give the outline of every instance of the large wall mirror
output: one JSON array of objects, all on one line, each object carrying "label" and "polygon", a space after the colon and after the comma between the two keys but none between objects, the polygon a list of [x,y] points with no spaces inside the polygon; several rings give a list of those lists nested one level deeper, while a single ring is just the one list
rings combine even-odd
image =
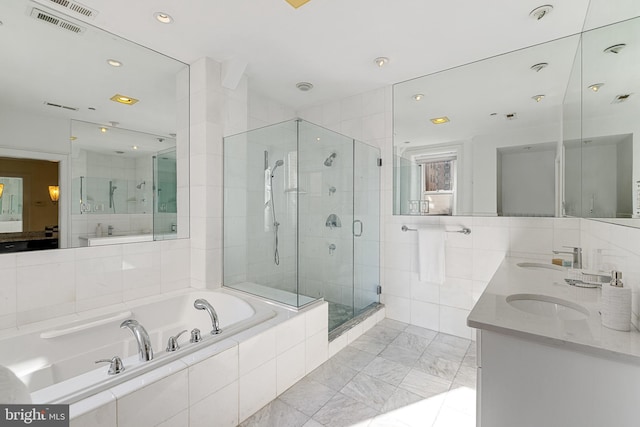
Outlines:
[{"label": "large wall mirror", "polygon": [[[66,2],[13,0],[0,3],[0,50],[3,54],[0,108],[0,181],[4,188],[0,201],[0,251],[27,250],[38,245],[33,241],[48,240],[49,247],[75,247],[189,237],[189,148],[189,66],[92,26],[91,21],[98,11],[64,8]],[[45,163],[49,168],[28,166],[37,161]]]},{"label": "large wall mirror", "polygon": [[[640,194],[640,148],[637,143],[639,102],[634,93],[640,93],[640,18],[635,18],[422,77],[394,85],[394,214],[411,215],[542,216],[570,216],[615,219],[617,223],[639,215],[638,200]],[[625,45],[611,50],[607,47]]]}]

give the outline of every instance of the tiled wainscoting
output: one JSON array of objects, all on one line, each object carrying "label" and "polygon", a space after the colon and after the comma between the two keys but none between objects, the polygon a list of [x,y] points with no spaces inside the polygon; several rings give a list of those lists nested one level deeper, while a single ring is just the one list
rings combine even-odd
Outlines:
[{"label": "tiled wainscoting", "polygon": [[250,416],[326,361],[329,353],[327,303],[321,303],[298,313],[278,309],[278,316],[264,323],[211,346],[70,406],[71,426],[82,427],[161,425],[159,426],[235,426]]}]

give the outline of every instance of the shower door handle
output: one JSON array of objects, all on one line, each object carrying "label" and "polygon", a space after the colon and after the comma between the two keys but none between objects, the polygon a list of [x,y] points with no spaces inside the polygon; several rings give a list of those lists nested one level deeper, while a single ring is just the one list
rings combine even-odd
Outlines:
[{"label": "shower door handle", "polygon": [[[362,221],[358,220],[354,220],[353,223],[353,235],[356,237],[361,237],[363,232],[363,225]],[[355,228],[356,224],[358,224],[360,225],[359,232],[357,233],[355,232],[356,226]]]}]

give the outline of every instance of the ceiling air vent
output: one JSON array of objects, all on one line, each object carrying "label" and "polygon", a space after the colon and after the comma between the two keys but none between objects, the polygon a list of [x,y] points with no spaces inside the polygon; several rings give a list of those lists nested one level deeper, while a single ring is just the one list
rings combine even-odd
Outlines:
[{"label": "ceiling air vent", "polygon": [[620,94],[622,95],[617,95],[612,102],[613,103],[620,103],[624,102],[628,100],[632,94]]},{"label": "ceiling air vent", "polygon": [[45,101],[44,104],[48,106],[65,109],[73,111],[78,111],[79,109],[79,108],[67,106],[61,104],[53,103]]},{"label": "ceiling air vent", "polygon": [[90,18],[94,18],[98,13],[97,11],[75,1],[67,0],[48,0],[48,2],[53,3],[62,7],[68,10],[84,17]]},{"label": "ceiling air vent", "polygon": [[33,8],[30,16],[36,19],[75,33],[77,34],[85,32],[85,28],[78,25],[69,21],[63,19],[51,13],[43,11],[37,8]]},{"label": "ceiling air vent", "polygon": [[505,114],[505,119],[508,120],[513,120],[517,119],[517,115],[514,111],[514,113],[511,113]]}]

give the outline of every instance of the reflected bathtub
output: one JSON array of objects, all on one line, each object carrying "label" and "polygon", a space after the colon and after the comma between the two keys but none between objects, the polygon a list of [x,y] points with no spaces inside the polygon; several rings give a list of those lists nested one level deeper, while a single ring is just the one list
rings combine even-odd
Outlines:
[{"label": "reflected bathtub", "polygon": [[[73,322],[69,318],[46,322],[46,327],[30,326],[22,330],[4,334],[1,340],[2,350],[0,357],[0,364],[9,367],[29,388],[34,403],[73,403],[218,343],[222,343],[240,332],[267,321],[277,315],[276,310],[267,304],[251,303],[225,290],[207,291],[193,290],[160,297],[153,297],[76,316]],[[124,319],[137,319],[149,333],[154,351],[154,359],[149,362],[139,362],[137,345],[130,331],[119,327]],[[212,328],[210,317],[205,311],[194,309],[193,304],[199,297],[209,301],[218,314],[222,333],[218,335],[210,335]],[[204,341],[197,343],[189,343],[189,333],[182,334],[178,341],[181,348],[174,352],[165,352],[168,339],[184,330],[190,331],[194,328],[200,329]],[[125,371],[116,375],[107,375],[109,364],[96,365],[95,360],[111,358],[118,355],[124,362]]]}]

